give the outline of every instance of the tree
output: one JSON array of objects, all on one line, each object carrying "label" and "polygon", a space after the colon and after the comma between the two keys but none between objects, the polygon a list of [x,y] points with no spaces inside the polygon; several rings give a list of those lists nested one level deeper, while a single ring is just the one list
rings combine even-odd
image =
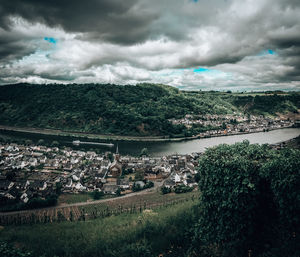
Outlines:
[{"label": "tree", "polygon": [[224,129],[224,131],[227,127],[227,126],[223,121],[222,125],[222,129]]},{"label": "tree", "polygon": [[195,229],[193,245],[194,249],[200,250],[207,245],[207,249],[212,246],[216,247],[222,252],[221,256],[246,256],[249,250],[256,252],[263,251],[262,249],[272,241],[276,219],[276,210],[272,199],[273,195],[270,186],[270,180],[261,175],[260,171],[263,164],[274,155],[273,151],[269,150],[267,146],[249,145],[248,140],[231,146],[227,145],[221,145],[217,147],[208,149],[199,162],[199,188],[201,192],[201,206],[202,210],[199,221]]},{"label": "tree", "polygon": [[93,198],[94,200],[98,200],[102,198],[104,195],[105,194],[101,191],[94,191],[93,194]]},{"label": "tree", "polygon": [[135,182],[132,187],[132,191],[135,192],[143,190],[142,189],[140,185],[141,184],[137,184]]},{"label": "tree", "polygon": [[57,195],[60,195],[61,193],[62,187],[63,187],[61,182],[56,182],[55,187],[56,185],[55,190]]},{"label": "tree", "polygon": [[[270,181],[270,187],[273,193],[273,197],[278,215],[278,223],[280,228],[277,233],[282,246],[282,256],[294,256],[295,253],[300,251],[299,237],[300,233],[300,163],[300,150],[288,149],[282,150],[270,160],[263,165],[261,172],[261,174],[265,179]],[[295,241],[298,240],[298,243]]]},{"label": "tree", "polygon": [[147,148],[143,148],[141,151],[140,156],[148,156],[149,155],[148,150]]},{"label": "tree", "polygon": [[6,174],[6,180],[11,181],[16,177],[16,173],[13,171],[8,171]]},{"label": "tree", "polygon": [[200,173],[196,173],[194,177],[195,181],[198,183],[200,180]]},{"label": "tree", "polygon": [[118,188],[115,193],[116,193],[116,196],[121,196],[121,190],[122,189]]},{"label": "tree", "polygon": [[58,141],[54,140],[51,144],[51,147],[58,147],[60,145]]},{"label": "tree", "polygon": [[45,145],[45,141],[43,139],[39,139],[37,143],[37,144],[43,146],[41,145]]},{"label": "tree", "polygon": [[107,154],[107,158],[111,161],[109,162],[113,162],[114,158],[113,154],[110,152]]},{"label": "tree", "polygon": [[33,144],[32,140],[28,139],[26,140],[25,141],[25,145],[32,145]]},{"label": "tree", "polygon": [[183,185],[177,185],[176,187],[175,185],[174,192],[177,194],[184,193],[192,191],[193,189],[194,188]]},{"label": "tree", "polygon": [[17,248],[12,245],[8,244],[9,243],[3,242],[1,240],[0,245],[0,256],[5,257],[29,257],[33,256],[33,254],[24,250]]},{"label": "tree", "polygon": [[169,188],[164,186],[162,187],[161,188],[161,193],[163,194],[167,194],[171,192],[171,188]]},{"label": "tree", "polygon": [[150,181],[147,181],[146,184],[145,184],[143,189],[151,188],[154,187],[154,182]]},{"label": "tree", "polygon": [[144,179],[144,172],[143,171],[139,171],[135,173],[135,181],[140,181]]}]

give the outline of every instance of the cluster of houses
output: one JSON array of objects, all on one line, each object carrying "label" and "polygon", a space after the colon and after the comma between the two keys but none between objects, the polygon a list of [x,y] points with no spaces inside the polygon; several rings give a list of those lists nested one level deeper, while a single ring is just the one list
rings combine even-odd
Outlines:
[{"label": "cluster of houses", "polygon": [[251,115],[246,116],[235,113],[234,114],[220,115],[195,115],[187,114],[184,118],[180,119],[172,119],[168,120],[174,125],[183,124],[189,129],[196,125],[197,126],[215,128],[199,134],[198,137],[205,137],[221,135],[234,135],[238,134],[247,133],[262,132],[276,129],[285,128],[291,127],[295,125],[295,120],[291,119],[283,119],[280,117],[272,118],[268,117]]},{"label": "cluster of houses", "polygon": [[115,194],[118,190],[123,194],[132,192],[133,186],[138,184],[141,189],[144,188],[147,181],[158,182],[162,183],[167,187],[173,187],[180,184],[192,187],[196,186],[194,176],[197,172],[196,168],[201,154],[165,156],[156,158],[146,157],[119,156],[118,150],[114,155],[108,152],[104,154],[97,154],[92,151],[79,151],[68,148],[60,149],[56,147],[34,146],[28,146],[13,144],[0,145],[0,197],[6,199],[15,199],[27,203],[31,198],[38,197],[45,198],[50,195],[57,192],[58,185],[62,193],[73,193],[98,191],[108,194]]}]

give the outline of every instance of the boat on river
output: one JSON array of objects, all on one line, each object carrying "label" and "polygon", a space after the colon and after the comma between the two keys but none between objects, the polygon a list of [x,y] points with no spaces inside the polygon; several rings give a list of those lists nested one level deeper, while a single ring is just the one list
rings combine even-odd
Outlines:
[{"label": "boat on river", "polygon": [[76,140],[72,142],[74,146],[75,145],[82,145],[80,144],[89,145],[96,145],[103,146],[112,147],[115,145],[111,143],[106,143],[92,142],[88,142],[77,140]]}]

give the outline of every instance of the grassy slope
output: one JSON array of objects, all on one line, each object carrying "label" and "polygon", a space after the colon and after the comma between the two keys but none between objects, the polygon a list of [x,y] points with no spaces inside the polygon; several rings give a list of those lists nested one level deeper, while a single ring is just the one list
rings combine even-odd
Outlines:
[{"label": "grassy slope", "polygon": [[195,220],[192,207],[197,205],[197,202],[188,201],[174,206],[166,207],[152,211],[145,211],[141,214],[123,214],[119,216],[112,216],[107,218],[92,220],[84,222],[67,222],[48,224],[42,224],[5,227],[0,233],[0,240],[12,243],[17,246],[32,251],[37,256],[44,254],[47,256],[109,256],[155,256],[171,248],[173,245],[180,246],[187,243],[182,241],[182,235],[186,233]]}]

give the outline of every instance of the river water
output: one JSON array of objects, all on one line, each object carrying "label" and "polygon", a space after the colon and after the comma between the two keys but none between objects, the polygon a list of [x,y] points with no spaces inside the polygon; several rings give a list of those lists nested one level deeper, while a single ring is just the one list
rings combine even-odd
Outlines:
[{"label": "river water", "polygon": [[[117,144],[121,155],[129,155],[138,156],[143,148],[147,148],[150,156],[161,156],[175,154],[186,154],[194,152],[203,152],[206,148],[215,146],[221,144],[233,144],[237,142],[241,142],[248,139],[250,143],[269,144],[274,144],[294,138],[300,135],[300,128],[285,128],[287,129],[282,129],[265,132],[229,136],[215,137],[200,139],[189,140],[177,142],[145,142],[123,141],[118,141],[104,142],[107,143],[113,143],[114,147],[90,145],[84,145],[74,146],[72,143],[73,140],[78,140],[78,138],[55,136],[49,136],[32,134],[17,132],[7,132],[1,131],[0,136],[13,139],[31,139],[35,144],[39,139],[43,139],[48,143],[54,140],[58,141],[63,146],[68,146],[78,150],[95,150],[98,152],[115,151]],[[83,140],[85,141],[102,142],[104,141],[90,140]]]},{"label": "river water", "polygon": [[182,154],[190,153],[195,152],[204,152],[206,148],[215,146],[221,144],[233,144],[237,142],[241,142],[244,140],[249,140],[250,143],[266,144],[273,144],[288,140],[296,137],[300,135],[300,128],[286,128],[288,129],[273,130],[273,131],[239,135],[216,137],[206,138],[180,142],[168,142],[166,143],[153,145],[148,147],[150,154],[155,156],[168,155],[175,153]]}]

